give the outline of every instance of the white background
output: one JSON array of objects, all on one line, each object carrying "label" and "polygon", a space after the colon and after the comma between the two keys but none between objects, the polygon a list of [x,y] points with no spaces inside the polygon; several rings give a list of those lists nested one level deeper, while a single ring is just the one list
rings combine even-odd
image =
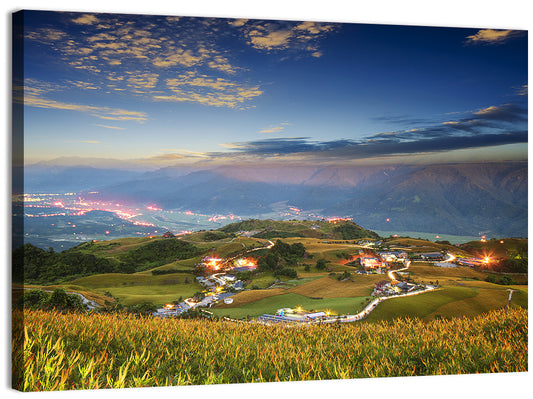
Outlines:
[{"label": "white background", "polygon": [[533,386],[529,373],[492,374],[459,376],[415,377],[337,381],[321,381],[297,383],[237,384],[229,385],[65,392],[21,394],[10,389],[10,276],[9,272],[10,244],[10,174],[11,156],[10,95],[11,73],[10,67],[11,13],[21,9],[69,11],[136,13],[168,15],[230,17],[372,23],[514,29],[530,29],[533,22],[533,2],[526,0],[485,1],[475,0],[368,0],[364,2],[353,0],[327,0],[319,1],[273,0],[266,2],[247,0],[209,0],[171,1],[151,0],[140,2],[104,0],[81,2],[60,0],[38,1],[20,1],[4,0],[2,6],[2,72],[3,93],[0,97],[2,103],[3,133],[0,137],[3,154],[1,165],[2,208],[0,223],[3,233],[0,237],[0,244],[3,261],[0,267],[3,271],[4,303],[0,329],[2,337],[0,379],[0,391],[10,397],[21,396],[35,398],[55,398],[130,397],[134,398],[157,397],[201,398],[252,397],[281,399],[289,396],[297,399],[310,398],[429,398],[482,398],[531,397]]}]

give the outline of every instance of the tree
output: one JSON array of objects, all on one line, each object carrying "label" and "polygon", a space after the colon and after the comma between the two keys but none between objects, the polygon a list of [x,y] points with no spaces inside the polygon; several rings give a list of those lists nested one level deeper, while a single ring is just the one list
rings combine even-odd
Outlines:
[{"label": "tree", "polygon": [[35,307],[40,308],[44,307],[47,303],[49,299],[50,295],[44,291],[40,289],[32,289],[25,293],[24,294],[21,299],[21,303],[24,308],[33,308]]},{"label": "tree", "polygon": [[318,270],[322,270],[326,269],[327,263],[327,261],[323,258],[319,258],[316,263],[316,267]]},{"label": "tree", "polygon": [[273,270],[277,268],[279,257],[278,255],[271,252],[270,252],[265,255],[267,256],[262,257],[258,263],[258,265],[259,269],[268,270]]},{"label": "tree", "polygon": [[297,278],[298,276],[296,270],[291,268],[282,268],[284,269],[279,269],[274,272],[274,276],[287,276],[291,278]]},{"label": "tree", "polygon": [[67,296],[68,295],[64,289],[60,288],[56,288],[52,293],[48,303],[51,307],[58,309],[63,309],[67,308],[68,301]]}]

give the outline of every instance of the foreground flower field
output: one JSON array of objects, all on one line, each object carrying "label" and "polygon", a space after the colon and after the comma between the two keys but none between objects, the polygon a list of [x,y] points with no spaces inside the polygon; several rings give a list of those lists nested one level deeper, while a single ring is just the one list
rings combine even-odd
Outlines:
[{"label": "foreground flower field", "polygon": [[376,323],[357,323],[341,325],[289,327],[202,320],[163,320],[156,318],[140,318],[119,314],[65,314],[42,311],[13,311],[13,388],[23,391],[35,391],[235,383],[450,374],[527,371],[528,317],[525,309],[511,309],[507,312],[496,311],[471,319],[436,320],[428,323],[410,319]]}]

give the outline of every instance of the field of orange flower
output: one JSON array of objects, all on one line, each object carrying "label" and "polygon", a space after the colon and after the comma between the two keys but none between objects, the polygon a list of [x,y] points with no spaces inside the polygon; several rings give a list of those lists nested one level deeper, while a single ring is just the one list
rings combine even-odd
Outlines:
[{"label": "field of orange flower", "polygon": [[437,320],[425,323],[416,319],[403,319],[392,322],[356,323],[343,325],[287,327],[197,319],[181,320],[175,319],[141,318],[120,314],[68,314],[33,310],[13,311],[13,388],[23,391],[36,391],[233,383],[425,375],[527,371],[528,318],[526,309],[511,309],[507,312],[496,311],[474,318],[458,318],[450,320]]}]

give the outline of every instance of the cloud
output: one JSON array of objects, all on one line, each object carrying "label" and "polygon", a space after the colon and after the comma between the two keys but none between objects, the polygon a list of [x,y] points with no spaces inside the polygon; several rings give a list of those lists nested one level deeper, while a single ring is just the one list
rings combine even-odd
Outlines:
[{"label": "cloud", "polygon": [[304,137],[297,138],[275,138],[239,143],[228,143],[223,146],[233,149],[238,153],[243,153],[257,155],[278,155],[310,152],[320,150],[320,143],[308,141],[308,138]]},{"label": "cloud", "polygon": [[77,88],[84,90],[97,90],[101,89],[101,87],[91,82],[79,81],[68,81],[66,82]]},{"label": "cloud", "polygon": [[108,125],[94,124],[94,126],[100,127],[108,129],[125,130],[124,129],[123,127],[110,126]]},{"label": "cloud", "polygon": [[526,121],[527,119],[527,110],[524,109],[515,104],[504,104],[499,106],[491,106],[474,112],[474,117],[481,119],[509,122]]},{"label": "cloud", "polygon": [[336,29],[337,24],[324,23],[308,21],[304,22],[274,21],[255,21],[253,22],[248,22],[243,28],[244,35],[249,45],[256,49],[270,52],[290,49],[308,53],[314,57],[318,57],[322,56],[322,52],[318,50],[317,43],[321,39],[328,33]]},{"label": "cloud", "polygon": [[[103,119],[125,121],[133,121],[141,123],[147,121],[147,114],[143,112],[126,110],[118,108],[110,107],[96,106],[59,101],[44,97],[43,94],[49,94],[55,91],[61,90],[62,86],[53,85],[30,80],[26,80],[24,88],[24,92],[15,89],[14,101],[22,103],[26,106],[40,108],[73,111],[87,113],[98,118]],[[32,82],[36,86],[31,86]]]},{"label": "cloud", "polygon": [[193,72],[189,72],[167,80],[166,81],[167,88],[173,93],[170,95],[155,95],[154,99],[162,101],[195,102],[210,106],[236,108],[241,108],[242,104],[262,94],[263,93],[258,86],[250,86],[244,85],[238,82],[222,78],[215,78]]},{"label": "cloud", "polygon": [[245,142],[228,143],[223,145],[238,156],[256,156],[265,158],[297,156],[301,159],[316,160],[327,160],[332,159],[345,160],[384,157],[395,155],[411,156],[420,154],[488,147],[510,144],[527,143],[528,139],[527,122],[527,111],[515,104],[503,104],[503,105],[487,107],[470,113],[468,118],[428,124],[424,127],[377,133],[358,140],[345,139],[329,141],[312,141],[307,137],[285,138],[275,138]]},{"label": "cloud", "polygon": [[127,86],[132,90],[136,92],[143,92],[138,89],[143,89],[148,92],[151,89],[155,88],[158,82],[159,75],[154,73],[143,73],[141,74],[132,74],[128,77],[126,79]]},{"label": "cloud", "polygon": [[56,44],[59,41],[64,41],[69,36],[64,32],[62,30],[50,28],[40,28],[34,31],[27,31],[25,34],[25,39],[34,41],[52,46]]},{"label": "cloud", "polygon": [[283,31],[261,32],[257,30],[252,30],[248,35],[252,46],[258,49],[264,49],[268,50],[277,49],[283,49],[289,47],[289,40],[293,35],[291,31]]},{"label": "cloud", "polygon": [[205,162],[210,160],[207,153],[197,152],[180,149],[172,150],[168,149],[169,153],[151,156],[147,158],[141,159],[140,158],[139,162],[144,163],[154,163],[158,164],[165,163],[175,164],[177,162],[189,163],[199,161]]},{"label": "cloud", "polygon": [[[237,155],[250,155],[259,156],[264,158],[297,155],[300,159],[315,160],[326,160],[330,159],[347,160],[381,157],[385,157],[393,155],[410,155],[424,153],[432,153],[462,149],[486,147],[518,143],[527,143],[527,131],[517,131],[504,134],[487,134],[474,136],[421,138],[417,140],[403,141],[393,139],[385,140],[369,139],[361,141],[341,140],[322,142],[314,142],[305,137],[288,139],[274,139],[255,141],[244,143],[232,143],[231,147]],[[220,156],[227,156],[227,154],[220,154]]]},{"label": "cloud", "polygon": [[94,144],[98,144],[102,143],[100,141],[92,140],[86,140],[81,142],[84,142],[82,143]]},{"label": "cloud", "polygon": [[248,19],[235,19],[231,20],[228,20],[228,24],[235,27],[241,27],[247,23],[248,21]]},{"label": "cloud", "polygon": [[98,18],[93,14],[86,14],[72,20],[75,24],[86,25],[91,25],[95,24],[99,22]]},{"label": "cloud", "polygon": [[523,96],[527,96],[528,94],[528,85],[526,84],[517,89],[517,94]]},{"label": "cloud", "polygon": [[[234,90],[227,89],[226,97],[204,92],[208,86],[189,81],[176,93],[176,85],[166,84],[170,79],[190,73],[199,74],[208,71],[219,85],[224,85],[226,76],[235,76],[246,69],[233,63],[232,54],[220,42],[224,42],[224,35],[234,37],[234,32],[224,19],[183,17],[179,18],[153,16],[145,18],[115,14],[72,14],[71,20],[63,20],[53,29],[30,29],[24,38],[49,46],[51,54],[57,55],[56,59],[73,69],[84,73],[85,88],[81,83],[75,87],[83,89],[96,86],[102,90],[144,95],[148,101],[156,96],[158,100],[187,101],[210,105],[235,107],[245,100],[250,100],[262,94],[258,84],[243,84],[233,79]],[[80,35],[78,29],[71,29],[72,24],[86,26]],[[246,21],[233,20],[233,26],[241,27]],[[87,76],[91,76],[91,83],[87,82]]]},{"label": "cloud", "polygon": [[[187,102],[210,106],[243,109],[251,108],[253,100],[263,94],[261,83],[238,79],[248,70],[245,66],[235,64],[236,55],[226,48],[227,40],[238,41],[260,52],[286,51],[286,56],[300,56],[304,54],[317,58],[323,55],[319,45],[321,39],[337,28],[336,24],[315,22],[271,21],[236,19],[152,16],[145,18],[116,14],[71,13],[52,28],[28,28],[25,39],[46,46],[57,62],[62,62],[74,72],[79,74],[79,78],[70,78],[70,83],[74,88],[83,90],[98,89],[107,92],[130,94],[143,97],[147,100]],[[184,76],[182,83],[177,82]]]},{"label": "cloud", "polygon": [[[480,133],[482,129],[488,129],[499,130],[508,128],[512,124],[527,122],[527,109],[523,108],[519,105],[514,103],[508,103],[495,106],[491,106],[473,111],[448,113],[444,115],[464,115],[464,117],[453,120],[447,120],[437,123],[428,119],[412,118],[408,116],[393,116],[375,117],[374,120],[390,123],[396,126],[417,126],[417,128],[413,128],[395,131],[394,134],[399,135],[406,135],[410,132],[423,132],[428,135],[454,134],[452,133],[464,134],[464,132]],[[378,135],[391,134],[389,133],[379,133]]]},{"label": "cloud", "polygon": [[466,37],[466,44],[486,44],[491,45],[498,44],[502,44],[506,42],[511,39],[524,36],[526,33],[525,31],[515,30],[504,30],[484,29],[480,29],[476,34]]},{"label": "cloud", "polygon": [[283,126],[288,124],[284,123],[283,123],[278,126],[273,126],[271,125],[270,127],[260,130],[259,133],[274,133],[279,132],[285,129],[285,126]]}]

